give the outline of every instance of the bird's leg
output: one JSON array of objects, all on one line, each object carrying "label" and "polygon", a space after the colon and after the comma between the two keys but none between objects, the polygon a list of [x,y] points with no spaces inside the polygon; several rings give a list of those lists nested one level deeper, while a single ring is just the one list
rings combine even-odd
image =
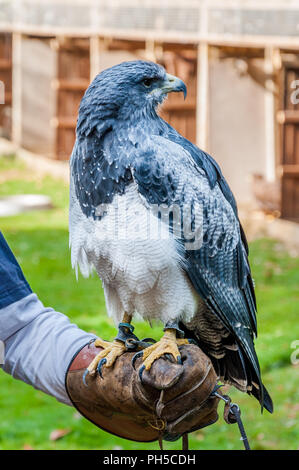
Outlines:
[{"label": "bird's leg", "polygon": [[173,356],[176,362],[181,363],[181,356],[178,347],[185,344],[189,344],[189,340],[184,339],[184,332],[180,330],[177,323],[172,322],[168,322],[165,326],[164,330],[164,334],[160,340],[154,344],[135,354],[132,360],[133,365],[138,357],[143,357],[143,364],[140,369],[139,374],[141,376],[144,369],[149,370],[155,360],[166,354],[166,357]]},{"label": "bird's leg", "polygon": [[111,367],[119,356],[128,350],[136,348],[138,344],[139,340],[133,333],[134,327],[130,324],[132,316],[125,312],[122,321],[118,326],[118,336],[111,342],[105,341],[99,338],[95,340],[94,345],[104,349],[95,357],[86,370],[83,377],[83,381],[86,385],[86,376],[89,374],[94,376],[97,370],[102,378],[102,366]]}]

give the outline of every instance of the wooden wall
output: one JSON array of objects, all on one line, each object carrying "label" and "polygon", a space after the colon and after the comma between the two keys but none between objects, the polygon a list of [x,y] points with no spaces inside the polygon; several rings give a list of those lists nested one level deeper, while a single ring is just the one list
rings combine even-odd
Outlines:
[{"label": "wooden wall", "polygon": [[281,182],[282,190],[281,213],[282,217],[294,221],[299,222],[299,55],[291,62],[285,62],[282,71],[282,77],[280,90],[281,108],[279,115],[279,119],[281,127],[280,137],[280,146]]},{"label": "wooden wall", "polygon": [[4,104],[0,102],[0,136],[11,138],[11,118],[12,96],[12,35],[8,33],[0,33],[0,81],[4,84],[1,84],[1,87],[0,94],[1,92],[0,101],[2,98],[3,87],[4,89]]},{"label": "wooden wall", "polygon": [[43,155],[47,157],[54,158],[55,154],[55,139],[56,131],[51,124],[56,114],[56,103],[55,101],[56,93],[52,85],[57,72],[55,52],[51,49],[51,39],[42,39],[34,37],[27,37],[25,36],[21,38],[20,51],[20,60],[18,64],[16,59],[15,67],[16,73],[20,73],[20,83],[14,81],[14,90],[15,102],[18,98],[17,87],[20,86],[19,109],[20,117],[19,144],[23,147],[35,153]]},{"label": "wooden wall", "polygon": [[57,41],[57,79],[53,82],[57,91],[56,98],[56,118],[53,122],[56,129],[56,158],[64,160],[69,159],[75,139],[75,130],[79,106],[82,97],[90,82],[90,70],[89,39],[72,39],[74,40]]}]

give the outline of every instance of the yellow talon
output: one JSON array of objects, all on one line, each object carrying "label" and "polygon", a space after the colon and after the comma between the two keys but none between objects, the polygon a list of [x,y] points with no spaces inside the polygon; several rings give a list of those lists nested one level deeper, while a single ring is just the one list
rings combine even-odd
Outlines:
[{"label": "yellow talon", "polygon": [[[93,360],[87,368],[87,372],[91,375],[95,375],[97,369],[101,377],[101,370],[104,365],[107,367],[111,367],[119,356],[120,356],[126,351],[126,347],[123,341],[120,341],[116,339],[112,342],[108,342],[99,338],[95,340],[94,345],[103,349]],[[131,323],[131,316],[126,311],[123,316],[123,323]]]},{"label": "yellow talon", "polygon": [[184,345],[189,344],[189,343],[188,339],[179,338],[175,340],[177,341],[176,342],[178,346],[180,346]]},{"label": "yellow talon", "polygon": [[161,339],[156,343],[151,346],[147,347],[143,352],[143,364],[146,370],[150,369],[154,361],[159,358],[165,354],[170,354],[175,358],[176,362],[179,356],[180,358],[180,353],[178,347],[184,344],[188,344],[188,340],[184,339],[176,339],[176,329],[166,329],[165,333]]},{"label": "yellow talon", "polygon": [[94,375],[96,373],[97,367],[100,361],[105,358],[106,360],[104,365],[107,367],[111,367],[119,356],[120,356],[127,350],[123,342],[116,340],[112,342],[108,342],[100,339],[97,339],[94,343],[96,347],[102,347],[103,349],[93,360],[87,368],[90,375]]}]

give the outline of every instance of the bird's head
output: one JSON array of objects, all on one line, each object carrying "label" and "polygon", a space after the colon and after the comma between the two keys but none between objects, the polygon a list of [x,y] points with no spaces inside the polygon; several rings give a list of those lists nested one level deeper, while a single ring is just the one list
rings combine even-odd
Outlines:
[{"label": "bird's head", "polygon": [[124,62],[103,71],[97,75],[87,90],[80,105],[78,125],[77,130],[81,127],[86,135],[86,125],[82,126],[83,122],[95,125],[97,120],[107,120],[111,119],[126,120],[134,119],[155,113],[157,106],[162,103],[169,92],[183,92],[185,98],[187,91],[186,86],[183,81],[176,77],[167,73],[162,66],[152,62],[138,60],[136,61]]}]

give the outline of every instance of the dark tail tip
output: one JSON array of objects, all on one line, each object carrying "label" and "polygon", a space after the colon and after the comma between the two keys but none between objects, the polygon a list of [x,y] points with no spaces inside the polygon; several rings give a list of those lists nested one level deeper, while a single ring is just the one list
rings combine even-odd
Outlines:
[{"label": "dark tail tip", "polygon": [[274,409],[273,403],[271,398],[265,387],[263,385],[263,393],[264,397],[263,402],[263,406],[269,413],[273,413]]},{"label": "dark tail tip", "polygon": [[260,388],[258,389],[255,387],[252,388],[251,394],[260,402],[261,408],[261,412],[263,412],[264,407],[269,413],[273,413],[273,409],[274,409],[272,400],[268,392],[264,386],[260,382]]}]

